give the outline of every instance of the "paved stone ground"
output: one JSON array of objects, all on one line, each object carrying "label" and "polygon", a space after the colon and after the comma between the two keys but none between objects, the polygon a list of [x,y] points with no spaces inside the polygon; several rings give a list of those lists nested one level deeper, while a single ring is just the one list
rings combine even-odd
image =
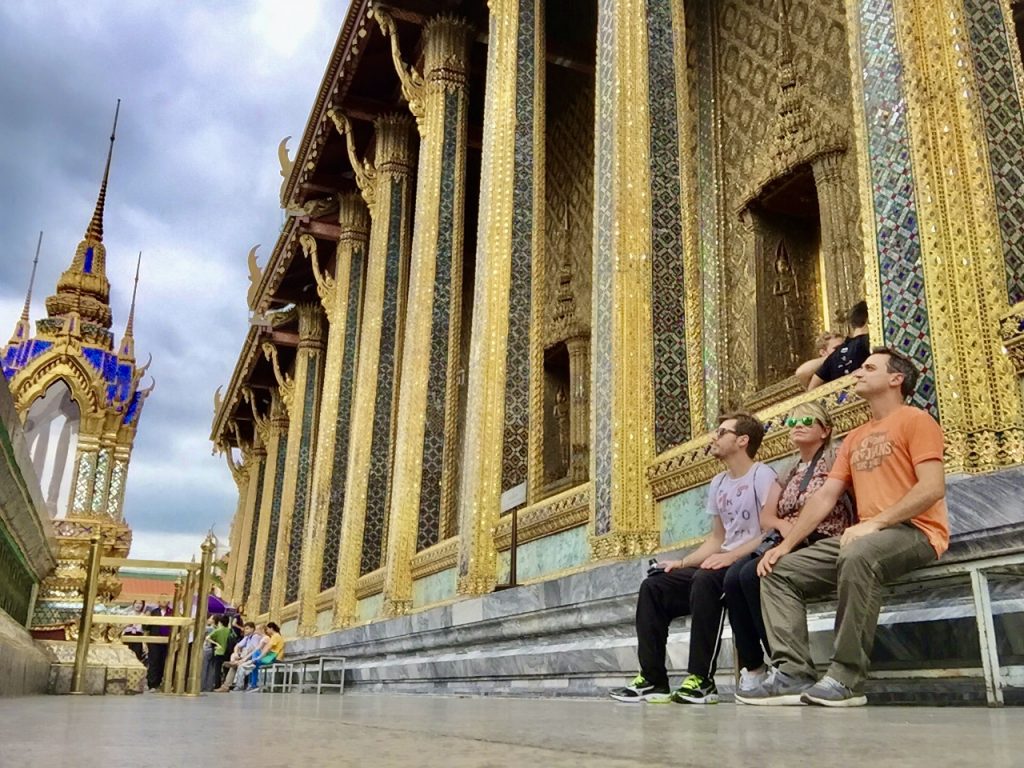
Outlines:
[{"label": "paved stone ground", "polygon": [[194,699],[150,695],[131,697],[37,697],[0,699],[0,765],[4,767],[146,768],[251,765],[261,768],[339,766],[445,766],[452,768],[495,766],[759,766],[900,766],[1009,768],[1024,765],[1024,709],[873,707],[842,711],[813,708],[758,708],[721,704],[715,706],[631,705],[589,700],[537,700],[367,694],[346,695],[252,694],[208,695]]}]

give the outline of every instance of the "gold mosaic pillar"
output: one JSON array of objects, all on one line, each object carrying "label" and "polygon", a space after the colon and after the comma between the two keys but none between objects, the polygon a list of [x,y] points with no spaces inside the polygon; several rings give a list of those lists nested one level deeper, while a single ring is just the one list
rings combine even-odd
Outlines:
[{"label": "gold mosaic pillar", "polygon": [[[490,0],[490,9],[475,289],[469,359],[463,460],[459,498],[460,540],[457,585],[459,594],[480,594],[492,591],[497,581],[497,550],[493,532],[500,516],[503,488],[527,482],[529,427],[524,420],[529,411],[529,358],[530,291],[533,265],[531,251],[544,227],[536,213],[543,208],[543,194],[536,194],[539,177],[532,160],[543,157],[543,134],[536,129],[544,113],[537,100],[543,86],[543,0]],[[519,356],[508,354],[512,342],[525,351]]]},{"label": "gold mosaic pillar", "polygon": [[457,423],[465,179],[467,128],[469,47],[471,27],[462,20],[443,16],[425,25],[425,76],[421,77],[401,62],[396,29],[387,14],[376,12],[384,33],[391,38],[396,69],[419,127],[420,143],[408,308],[403,346],[402,383],[399,395],[393,479],[389,517],[384,595],[384,614],[401,616],[412,608],[411,560],[417,550],[439,542],[441,522],[452,502]]},{"label": "gold mosaic pillar", "polygon": [[903,57],[911,152],[928,317],[933,354],[938,411],[945,432],[947,470],[983,472],[1024,462],[1024,418],[1015,373],[998,337],[999,318],[1008,307],[1004,257],[979,93],[973,58],[984,54],[972,47],[967,31],[967,13],[964,0],[894,0],[897,38]]},{"label": "gold mosaic pillar", "polygon": [[[283,485],[287,452],[288,418],[280,393],[275,389],[270,390],[271,402],[266,414],[259,414],[253,392],[247,389],[242,392],[251,405],[255,425],[266,448],[266,462],[260,498],[254,557],[250,587],[246,595],[245,614],[254,617],[265,612],[269,606],[269,587],[272,576],[274,554],[268,547],[272,532],[275,545],[279,526],[281,491]],[[262,599],[266,593],[266,602]]]},{"label": "gold mosaic pillar", "polygon": [[646,476],[647,467],[654,454],[653,419],[651,296],[651,226],[647,42],[645,26],[636,22],[647,14],[645,0],[599,0],[595,122],[596,144],[592,387],[593,397],[593,445],[591,475],[594,485],[591,546],[593,558],[631,556],[652,551],[660,544],[654,507]]},{"label": "gold mosaic pillar", "polygon": [[340,628],[354,623],[357,613],[356,584],[367,559],[379,557],[385,534],[386,514],[390,475],[394,398],[399,386],[398,358],[401,327],[401,306],[410,239],[412,176],[415,158],[411,117],[388,114],[375,121],[375,160],[373,164],[357,159],[347,118],[333,111],[328,113],[347,139],[350,161],[372,217],[351,429],[356,438],[350,449],[335,593],[333,627]]},{"label": "gold mosaic pillar", "polygon": [[245,522],[246,504],[250,484],[251,486],[249,452],[247,447],[242,448],[242,462],[235,462],[229,445],[221,448],[225,456],[229,469],[238,491],[238,497],[235,514],[233,516],[229,536],[229,555],[227,573],[223,575],[224,591],[226,598],[230,601],[236,601],[238,593],[239,556],[240,546],[239,542]]},{"label": "gold mosaic pillar", "polygon": [[299,635],[313,635],[316,630],[317,597],[322,590],[325,547],[337,548],[339,539],[331,533],[340,526],[350,442],[351,396],[359,306],[370,221],[365,203],[357,193],[340,196],[339,224],[340,231],[336,249],[336,265],[333,277],[321,271],[316,239],[309,235],[301,235],[300,240],[304,253],[311,260],[320,298],[328,321],[326,361],[313,472],[311,505],[303,552],[300,596]]},{"label": "gold mosaic pillar", "polygon": [[569,473],[574,484],[585,482],[588,477],[590,461],[590,435],[589,394],[590,368],[590,338],[586,336],[576,336],[566,340],[566,344],[569,360],[570,382],[570,422],[569,426],[570,442],[570,460]]},{"label": "gold mosaic pillar", "polygon": [[297,304],[298,322],[298,344],[296,350],[293,377],[288,377],[279,369],[276,346],[266,341],[263,347],[281,387],[290,394],[284,399],[289,415],[288,454],[282,499],[271,592],[270,613],[272,617],[279,617],[281,609],[298,598],[302,550],[311,484],[323,365],[324,314],[320,303]]},{"label": "gold mosaic pillar", "polygon": [[256,539],[266,462],[266,452],[257,436],[253,445],[248,448],[248,456],[244,464],[247,477],[246,492],[244,498],[238,534],[231,550],[231,561],[234,573],[231,583],[230,599],[237,605],[242,605],[247,598],[251,582]]}]

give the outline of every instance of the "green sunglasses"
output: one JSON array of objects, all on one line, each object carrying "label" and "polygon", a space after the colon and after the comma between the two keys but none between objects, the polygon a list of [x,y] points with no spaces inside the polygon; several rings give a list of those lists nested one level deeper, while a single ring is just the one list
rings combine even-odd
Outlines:
[{"label": "green sunglasses", "polygon": [[816,421],[815,417],[811,416],[804,416],[802,417],[788,417],[784,422],[786,427],[791,428],[799,426],[811,427]]}]

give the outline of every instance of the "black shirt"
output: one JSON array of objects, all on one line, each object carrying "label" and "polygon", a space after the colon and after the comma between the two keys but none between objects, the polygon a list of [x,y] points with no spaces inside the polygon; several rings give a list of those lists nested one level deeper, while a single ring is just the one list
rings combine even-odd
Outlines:
[{"label": "black shirt", "polygon": [[859,368],[870,354],[870,343],[868,334],[864,334],[848,338],[827,357],[818,370],[816,375],[824,382],[829,382],[851,373]]}]

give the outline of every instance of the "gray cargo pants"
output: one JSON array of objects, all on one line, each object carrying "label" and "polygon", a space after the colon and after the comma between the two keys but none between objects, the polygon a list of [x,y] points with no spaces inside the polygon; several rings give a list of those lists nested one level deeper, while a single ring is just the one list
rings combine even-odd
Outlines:
[{"label": "gray cargo pants", "polygon": [[762,609],[774,665],[786,674],[807,679],[818,679],[810,653],[806,614],[806,601],[837,591],[838,601],[836,614],[834,651],[827,675],[858,692],[867,674],[880,607],[882,586],[937,559],[935,551],[924,534],[911,524],[906,523],[867,535],[842,548],[839,536],[824,539],[808,547],[786,555],[776,565],[772,573],[762,580],[761,593]]}]

